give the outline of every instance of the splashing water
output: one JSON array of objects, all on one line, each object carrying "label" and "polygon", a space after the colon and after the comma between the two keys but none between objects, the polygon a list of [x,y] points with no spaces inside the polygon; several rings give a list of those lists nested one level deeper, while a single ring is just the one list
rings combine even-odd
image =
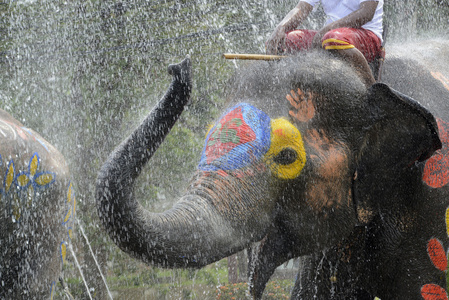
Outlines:
[{"label": "splashing water", "polygon": [[[127,132],[152,106],[166,88],[167,81],[166,66],[180,60],[187,54],[191,55],[195,72],[195,94],[189,110],[183,116],[185,121],[182,127],[176,127],[153,158],[152,173],[143,177],[141,187],[135,192],[144,207],[159,211],[168,209],[178,194],[179,187],[196,167],[205,131],[209,122],[220,114],[220,110],[228,104],[223,96],[229,78],[235,70],[245,68],[245,62],[225,61],[220,57],[223,52],[248,53],[263,53],[265,41],[282,18],[297,3],[293,1],[244,0],[214,1],[197,0],[191,1],[146,1],[140,0],[118,1],[64,1],[4,0],[0,5],[0,106],[51,141],[66,157],[77,186],[85,187],[85,202],[79,206],[92,207],[93,192],[92,188],[98,165],[115,144],[121,141]],[[448,23],[442,20],[449,10],[449,6],[442,1],[439,8],[428,5],[420,9],[420,1],[389,1],[385,19],[390,25],[387,46],[387,60],[395,54],[408,53],[449,78],[446,56],[441,55],[449,45],[447,41],[417,42],[415,38],[416,32],[427,30],[430,25],[446,29]],[[106,284],[107,275],[116,276],[114,269],[131,273],[126,256],[117,255],[120,250],[97,252],[97,237],[106,233],[95,231],[98,226],[81,226],[82,221],[76,219],[105,286],[104,297],[112,298],[115,288]],[[146,279],[148,274],[157,278],[158,271],[144,268],[142,273],[135,272],[137,285],[144,290],[159,289],[164,293],[163,287]],[[75,251],[69,246],[90,299],[91,272],[96,272],[95,268],[83,270],[76,257],[89,257]],[[198,272],[213,287],[227,281],[216,275],[225,265],[217,263],[217,269]],[[303,24],[305,28],[318,29],[324,21],[324,13],[318,7],[313,16]],[[194,285],[181,284],[181,273],[173,271],[171,275],[161,275],[179,289],[194,290]],[[83,216],[96,223],[95,213],[86,208]],[[99,253],[113,253],[106,266]],[[135,269],[140,270],[136,262],[131,261]],[[109,272],[103,274],[100,267]],[[448,30],[437,30],[442,34]]]},{"label": "splashing water", "polygon": [[78,269],[83,282],[86,289],[88,295],[91,300],[93,299],[90,293],[90,291],[84,276],[81,266],[78,261],[74,250],[71,244],[69,244],[69,248],[75,261],[75,263]]},{"label": "splashing water", "polygon": [[89,248],[89,250],[94,260],[98,270],[100,274],[108,293],[110,299],[113,299],[112,295],[110,291],[106,280],[102,272],[95,255],[91,247],[91,245],[85,233],[83,228],[80,223],[78,219],[76,219],[78,226],[83,236],[84,237]]}]

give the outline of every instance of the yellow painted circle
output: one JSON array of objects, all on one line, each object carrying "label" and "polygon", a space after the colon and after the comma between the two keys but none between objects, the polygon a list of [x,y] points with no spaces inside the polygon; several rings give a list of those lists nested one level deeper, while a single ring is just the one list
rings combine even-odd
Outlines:
[{"label": "yellow painted circle", "polygon": [[[292,179],[298,177],[306,162],[306,153],[301,135],[298,129],[291,123],[287,120],[282,118],[271,120],[271,141],[270,148],[266,154],[266,158],[272,172],[277,177],[283,179]],[[285,165],[274,162],[274,160],[284,149],[292,149],[296,154],[296,158],[294,162]]]}]

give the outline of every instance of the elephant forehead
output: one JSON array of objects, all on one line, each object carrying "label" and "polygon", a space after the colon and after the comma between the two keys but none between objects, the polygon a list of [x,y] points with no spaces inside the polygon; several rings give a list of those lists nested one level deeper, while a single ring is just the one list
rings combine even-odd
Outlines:
[{"label": "elephant forehead", "polygon": [[241,103],[231,108],[212,128],[207,135],[198,169],[206,171],[227,170],[232,170],[244,167],[248,165],[252,162],[261,158],[268,150],[270,146],[270,118],[265,113],[251,105],[245,103]]}]

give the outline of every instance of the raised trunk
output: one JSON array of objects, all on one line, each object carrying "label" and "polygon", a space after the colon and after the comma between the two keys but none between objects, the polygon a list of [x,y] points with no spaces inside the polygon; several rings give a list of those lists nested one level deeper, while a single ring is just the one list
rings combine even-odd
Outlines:
[{"label": "raised trunk", "polygon": [[[99,173],[97,181],[96,201],[100,218],[112,239],[124,251],[149,263],[167,267],[200,267],[227,256],[247,246],[250,242],[261,238],[264,233],[260,228],[266,228],[270,222],[271,215],[263,212],[271,211],[274,204],[270,202],[263,205],[257,202],[267,191],[262,189],[253,194],[251,185],[243,179],[216,174],[202,175],[192,184],[189,194],[182,197],[173,208],[163,213],[151,213],[143,208],[133,195],[133,185],[142,168],[146,164],[180,116],[189,99],[191,89],[190,62],[187,58],[180,65],[170,66],[169,71],[173,76],[173,80],[168,91],[139,127],[111,154]],[[229,186],[240,185],[239,191],[229,191]],[[222,183],[231,180],[231,184]]]}]

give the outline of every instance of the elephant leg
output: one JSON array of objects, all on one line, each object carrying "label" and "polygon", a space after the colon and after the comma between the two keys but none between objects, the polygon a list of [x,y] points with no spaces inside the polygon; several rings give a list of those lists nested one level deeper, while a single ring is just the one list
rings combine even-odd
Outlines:
[{"label": "elephant leg", "polygon": [[365,227],[357,227],[355,231],[347,238],[342,241],[338,245],[312,255],[300,258],[300,266],[298,276],[292,294],[292,299],[346,299],[371,300],[375,298],[367,291],[363,289],[365,277],[367,273],[363,267],[366,258],[363,254],[365,242]]},{"label": "elephant leg", "polygon": [[272,275],[278,266],[291,259],[296,257],[294,250],[294,243],[289,239],[287,234],[279,231],[279,229],[274,229],[268,233],[262,241],[256,244],[249,252],[251,254],[249,258],[249,279],[250,293],[254,299],[261,299],[266,285]]},{"label": "elephant leg", "polygon": [[62,276],[60,276],[59,279],[59,281],[63,288],[64,292],[66,296],[69,300],[74,300],[74,298],[70,292],[68,286],[66,282]]}]

